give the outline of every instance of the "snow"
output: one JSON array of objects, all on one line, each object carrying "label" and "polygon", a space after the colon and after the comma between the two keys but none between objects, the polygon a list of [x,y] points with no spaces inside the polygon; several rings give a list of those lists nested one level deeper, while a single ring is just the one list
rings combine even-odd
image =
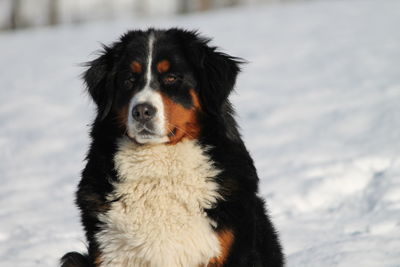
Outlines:
[{"label": "snow", "polygon": [[361,1],[313,1],[265,6],[239,8],[171,18],[128,20],[22,31],[0,34],[0,177],[0,266],[55,266],[59,257],[71,250],[85,251],[85,240],[73,199],[89,140],[87,135],[94,108],[84,90],[79,76],[83,69],[79,64],[94,58],[100,42],[110,43],[127,29],[153,25],[163,27],[178,25],[187,28],[197,28],[206,35],[214,37],[214,43],[230,54],[242,57],[249,61],[238,81],[237,92],[231,97],[237,109],[244,138],[255,160],[261,180],[261,193],[267,200],[271,216],[280,233],[289,266],[400,266],[400,69],[398,65],[400,61],[400,1]]}]

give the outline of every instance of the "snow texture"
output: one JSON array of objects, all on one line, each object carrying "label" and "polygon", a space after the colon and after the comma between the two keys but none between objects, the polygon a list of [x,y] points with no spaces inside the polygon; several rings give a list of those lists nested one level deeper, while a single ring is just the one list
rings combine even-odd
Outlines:
[{"label": "snow texture", "polygon": [[95,109],[78,78],[83,69],[79,64],[95,57],[100,42],[110,43],[126,30],[133,28],[180,26],[186,28],[198,28],[206,35],[215,37],[213,42],[231,54],[249,60],[237,83],[237,92],[232,99],[237,108],[244,138],[255,160],[261,180],[261,193],[267,200],[271,216],[280,233],[289,266],[400,266],[400,30],[400,1],[313,1],[261,7],[247,7],[180,17],[151,20],[122,20],[115,22],[98,22],[78,27],[68,26],[0,34],[0,259],[0,266],[56,266],[58,258],[70,250],[85,251],[85,240],[73,199],[89,140],[88,133]]}]

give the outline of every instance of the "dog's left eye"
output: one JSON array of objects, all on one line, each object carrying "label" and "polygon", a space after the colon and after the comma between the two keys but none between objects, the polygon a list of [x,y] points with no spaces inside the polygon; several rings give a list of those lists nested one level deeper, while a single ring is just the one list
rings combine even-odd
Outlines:
[{"label": "dog's left eye", "polygon": [[166,84],[171,84],[175,83],[178,79],[178,76],[174,74],[168,74],[167,76],[163,78],[163,82]]}]

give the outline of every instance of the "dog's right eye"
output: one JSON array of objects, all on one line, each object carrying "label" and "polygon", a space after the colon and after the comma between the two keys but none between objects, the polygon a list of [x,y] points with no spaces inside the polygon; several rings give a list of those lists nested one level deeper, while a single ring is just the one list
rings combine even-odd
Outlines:
[{"label": "dog's right eye", "polygon": [[125,86],[129,89],[132,88],[136,80],[136,78],[132,75],[124,82]]}]

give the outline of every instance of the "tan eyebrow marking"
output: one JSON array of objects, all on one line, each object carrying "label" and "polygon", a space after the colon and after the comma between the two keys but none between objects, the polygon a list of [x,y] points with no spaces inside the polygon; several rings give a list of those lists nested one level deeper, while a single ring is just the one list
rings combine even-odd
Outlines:
[{"label": "tan eyebrow marking", "polygon": [[133,61],[131,64],[131,68],[134,73],[141,73],[142,71],[142,65],[137,61]]},{"label": "tan eyebrow marking", "polygon": [[157,69],[159,73],[162,73],[168,71],[170,67],[170,65],[169,61],[165,60],[160,61],[157,65]]}]

